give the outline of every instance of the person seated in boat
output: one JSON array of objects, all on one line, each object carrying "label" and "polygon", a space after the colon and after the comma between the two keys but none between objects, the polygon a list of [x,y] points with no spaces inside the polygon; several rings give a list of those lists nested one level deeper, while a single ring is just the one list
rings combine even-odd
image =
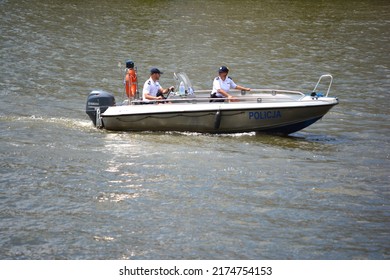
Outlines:
[{"label": "person seated in boat", "polygon": [[232,89],[237,89],[241,90],[250,91],[250,88],[248,88],[238,85],[229,77],[228,76],[229,71],[228,67],[224,66],[221,66],[218,71],[219,75],[214,79],[213,84],[213,88],[210,97],[210,102],[224,102],[226,98],[229,102],[232,101],[238,101],[235,97],[229,94],[229,90]]},{"label": "person seated in boat", "polygon": [[126,63],[126,67],[125,86],[125,91],[128,98],[134,98],[135,94],[136,96],[137,88],[137,76],[136,71],[134,68],[134,62],[130,60],[127,60]]},{"label": "person seated in boat", "polygon": [[164,94],[169,93],[169,92],[174,90],[174,87],[172,86],[168,88],[164,89],[159,83],[160,75],[164,73],[157,68],[152,68],[150,71],[150,78],[144,83],[143,92],[143,102],[147,102],[155,100],[160,100],[165,99]]}]

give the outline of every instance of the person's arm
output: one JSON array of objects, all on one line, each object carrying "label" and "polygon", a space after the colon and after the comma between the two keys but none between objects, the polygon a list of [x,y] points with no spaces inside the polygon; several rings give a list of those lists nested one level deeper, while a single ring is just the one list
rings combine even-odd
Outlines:
[{"label": "person's arm", "polygon": [[221,93],[224,97],[228,99],[229,103],[231,101],[238,101],[237,98],[231,95],[226,91],[222,89],[218,89],[217,92]]},{"label": "person's arm", "polygon": [[235,89],[243,90],[248,91],[252,90],[249,88],[238,85],[237,85]]},{"label": "person's arm", "polygon": [[215,91],[221,94],[225,97],[228,98],[232,96],[228,93],[228,92],[221,88],[220,80],[217,78],[215,79],[214,79],[213,83],[213,87]]},{"label": "person's arm", "polygon": [[157,100],[163,98],[160,96],[157,97],[150,94],[150,86],[148,82],[149,81],[146,81],[143,90],[143,99],[150,100]]},{"label": "person's arm", "polygon": [[150,100],[157,100],[162,99],[162,96],[158,96],[158,97],[150,95],[149,93],[144,93],[144,98]]},{"label": "person's arm", "polygon": [[224,90],[220,88],[220,89],[217,90],[217,92],[221,94],[227,98],[230,98],[231,96],[229,93]]},{"label": "person's arm", "polygon": [[162,88],[159,89],[159,91],[163,94],[165,94],[169,92],[174,90],[174,86],[172,86],[166,89]]}]

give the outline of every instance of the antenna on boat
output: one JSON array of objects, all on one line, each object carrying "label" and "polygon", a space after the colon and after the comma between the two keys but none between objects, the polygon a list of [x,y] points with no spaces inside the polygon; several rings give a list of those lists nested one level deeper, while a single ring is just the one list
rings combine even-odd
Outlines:
[{"label": "antenna on boat", "polygon": [[122,80],[122,87],[120,88],[125,88],[124,89],[122,93],[123,93],[123,99],[126,94],[126,90],[125,87],[123,87],[124,84],[125,86],[125,79],[126,71],[122,72],[122,66],[121,62],[118,62],[118,66],[120,73],[120,75]]},{"label": "antenna on boat", "polygon": [[136,99],[139,99],[140,98],[139,93],[138,79],[138,75],[137,66],[135,66],[135,73],[137,78],[136,81],[136,89],[137,87],[135,95]]}]

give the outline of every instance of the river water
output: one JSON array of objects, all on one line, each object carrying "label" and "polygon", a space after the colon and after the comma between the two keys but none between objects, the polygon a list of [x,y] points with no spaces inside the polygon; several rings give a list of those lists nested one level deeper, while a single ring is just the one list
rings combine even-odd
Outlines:
[{"label": "river water", "polygon": [[[389,123],[390,67],[390,4],[386,1],[337,1],[230,0],[202,1],[118,1],[13,1],[1,0],[0,124],[0,259],[390,259],[390,127]],[[278,88],[310,92],[321,74],[331,73],[335,79],[330,93],[341,101],[321,121],[304,130],[285,137],[252,134],[210,135],[187,133],[121,133],[95,129],[85,113],[85,104],[88,93],[95,88],[113,92],[118,100],[123,99],[122,69],[126,59],[132,59],[138,68],[139,81],[143,84],[151,67],[159,67],[163,72],[160,83],[165,87],[174,84],[173,72],[185,71],[196,89],[209,89],[219,66],[226,65],[231,69],[230,74],[238,84],[254,88]]]}]

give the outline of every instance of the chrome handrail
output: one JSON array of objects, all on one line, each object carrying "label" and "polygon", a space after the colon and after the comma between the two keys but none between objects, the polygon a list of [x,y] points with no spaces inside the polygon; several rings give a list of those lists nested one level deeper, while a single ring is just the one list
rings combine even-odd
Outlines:
[{"label": "chrome handrail", "polygon": [[[255,100],[258,102],[262,102],[263,99],[256,96],[250,96],[251,94],[255,95],[257,93],[271,93],[273,96],[277,94],[298,94],[302,96],[302,98],[306,96],[305,94],[300,91],[288,90],[279,89],[259,88],[251,89],[248,96],[244,96],[247,94],[247,91],[243,90],[232,89],[233,92],[241,92],[241,95],[232,96],[238,100]],[[180,96],[180,94],[177,98],[173,96],[169,99],[157,100],[152,100],[148,102],[145,102],[141,100],[135,100],[131,101],[131,104],[149,104],[158,103],[166,101],[181,102],[193,102],[193,103],[205,101],[214,100],[213,98],[207,97],[203,97],[190,95],[186,95]],[[323,78],[327,77],[331,78],[329,83],[327,92],[325,97],[328,97],[333,80],[332,74],[325,74],[321,75],[316,85],[313,90],[313,92],[316,92],[318,86]],[[211,90],[196,90],[193,94],[200,93],[211,93]],[[227,98],[220,98],[220,100],[230,100]]]},{"label": "chrome handrail", "polygon": [[[305,96],[305,94],[299,91],[286,90],[274,89],[251,89],[250,93],[264,92],[268,92],[274,95],[277,93],[282,93],[295,94],[299,94],[303,96]],[[195,90],[194,93],[211,93],[211,91],[209,90]],[[230,91],[237,92],[246,92],[242,95],[244,95],[248,92],[246,91],[233,89]]]},{"label": "chrome handrail", "polygon": [[[130,104],[132,105],[143,104],[141,105],[152,104],[163,103],[167,102],[176,103],[193,103],[204,102],[213,101],[217,100],[215,98],[207,97],[190,97],[186,96],[186,97],[171,98],[158,100],[142,101],[144,100],[132,100]],[[240,95],[242,96],[233,96],[235,100],[231,100],[228,98],[218,98],[219,101],[229,101],[233,102],[238,101],[254,101],[258,103],[263,103],[270,102],[273,100],[271,95],[270,97],[270,101],[265,97],[264,96],[260,98],[260,97],[254,95],[252,96],[244,96]],[[296,100],[290,100],[293,101],[298,101]],[[123,105],[127,105],[129,104],[125,104]]]},{"label": "chrome handrail", "polygon": [[316,92],[316,90],[322,79],[322,78],[329,77],[330,79],[329,86],[328,84],[328,89],[326,95],[327,98],[330,91],[331,86],[333,81],[333,78],[331,74],[323,74],[325,75],[321,75],[316,85],[313,90],[313,92]]}]

